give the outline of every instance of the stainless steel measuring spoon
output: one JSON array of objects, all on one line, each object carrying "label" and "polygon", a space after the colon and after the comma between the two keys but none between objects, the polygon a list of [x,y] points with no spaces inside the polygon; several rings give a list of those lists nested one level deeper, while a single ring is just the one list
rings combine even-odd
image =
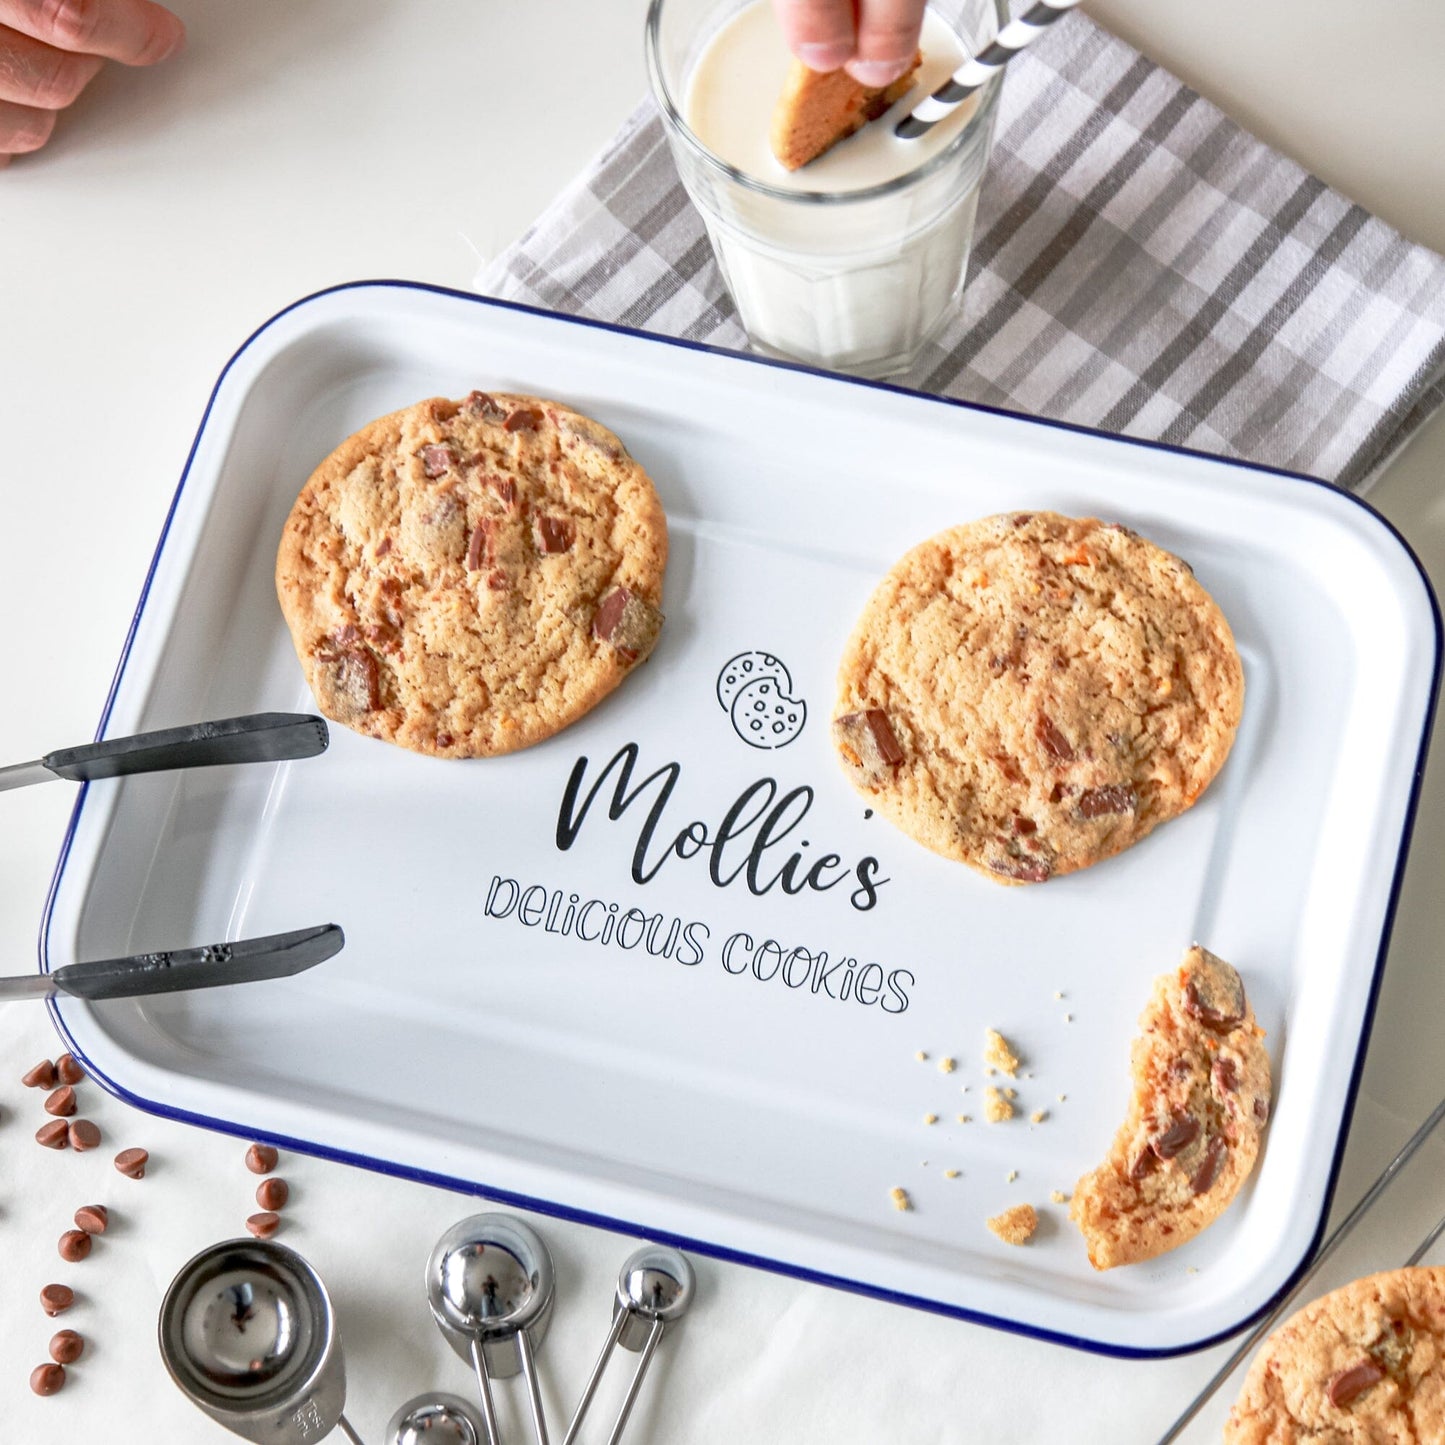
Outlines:
[{"label": "stainless steel measuring spoon", "polygon": [[614,1349],[618,1347],[642,1352],[608,1440],[608,1445],[617,1445],[639,1393],[646,1372],[667,1324],[678,1320],[690,1305],[695,1285],[693,1269],[683,1253],[665,1246],[646,1245],[629,1256],[619,1272],[612,1326],[565,1435],[562,1445],[572,1445]]},{"label": "stainless steel measuring spoon", "polygon": [[158,1335],[163,1361],[175,1384],[201,1409],[227,1429],[259,1445],[313,1445],[338,1426],[353,1445],[362,1443],[344,1416],[345,1376],[341,1346],[329,1297],[318,1275],[297,1253],[273,1241],[230,1240],[210,1247],[193,1257],[176,1275],[161,1304]]},{"label": "stainless steel measuring spoon", "polygon": [[454,1350],[472,1365],[477,1379],[488,1445],[500,1445],[490,1379],[522,1374],[526,1385],[535,1435],[539,1445],[549,1445],[534,1356],[547,1331],[554,1298],[555,1278],[550,1254],[540,1237],[523,1221],[502,1213],[482,1213],[460,1221],[443,1235],[430,1254],[426,1271],[427,1298],[435,1320]]},{"label": "stainless steel measuring spoon", "polygon": [[485,1445],[482,1422],[470,1404],[456,1396],[444,1393],[421,1395],[407,1402],[396,1411],[388,1425],[385,1445]]}]

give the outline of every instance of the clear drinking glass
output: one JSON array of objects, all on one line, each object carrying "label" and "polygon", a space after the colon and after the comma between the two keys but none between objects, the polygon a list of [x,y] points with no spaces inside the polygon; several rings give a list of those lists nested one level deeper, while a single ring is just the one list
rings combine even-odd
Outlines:
[{"label": "clear drinking glass", "polygon": [[[998,75],[979,93],[977,108],[947,146],[904,175],[866,189],[847,191],[781,189],[741,172],[712,152],[686,123],[686,87],[705,44],[750,0],[651,0],[646,23],[646,52],[650,82],[684,186],[705,223],[720,269],[753,345],[761,351],[872,377],[893,377],[905,372],[959,297],[965,277],[981,183],[990,153],[1000,86]],[[957,34],[969,54],[977,53],[1007,20],[1006,0],[937,0],[929,7]]]}]

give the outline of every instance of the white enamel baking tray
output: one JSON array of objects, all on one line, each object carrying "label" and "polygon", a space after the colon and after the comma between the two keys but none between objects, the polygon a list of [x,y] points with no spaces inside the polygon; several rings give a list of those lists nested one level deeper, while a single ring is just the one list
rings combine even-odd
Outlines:
[{"label": "white enamel baking tray", "polygon": [[[1115,1354],[1162,1355],[1217,1340],[1266,1308],[1301,1266],[1321,1230],[1365,1045],[1437,686],[1441,631],[1429,587],[1402,541],[1365,505],[1318,483],[413,285],[369,282],[302,300],[247,340],[218,382],[168,516],[101,727],[104,736],[254,710],[312,707],[273,595],[273,558],[284,518],[309,471],[338,441],[371,418],[420,398],[491,387],[560,397],[615,429],[657,482],[672,530],[659,649],[612,697],[572,729],[518,756],[479,762],[432,761],[334,727],[330,751],[312,761],[92,783],[79,798],[46,913],[41,965],[339,921],[349,937],[343,954],[299,978],[241,989],[90,1006],[62,1000],[56,1021],[95,1077],[145,1109],[976,1320]],[[870,588],[904,549],[946,525],[1020,507],[1122,520],[1190,561],[1233,623],[1247,671],[1246,715],[1233,756],[1201,804],[1120,858],[1040,887],[1006,889],[929,853],[867,812],[835,764],[827,738],[836,657]],[[1257,1174],[1229,1212],[1197,1241],[1153,1263],[1095,1274],[1064,1208],[1049,1201],[1101,1158],[1127,1105],[1129,1044],[1152,981],[1196,938],[1240,967],[1267,1037],[1278,1081],[1275,1115]],[[806,711],[760,748],[726,664],[757,652]],[[1014,1121],[983,1123],[985,1028],[1003,1030],[1025,1057]],[[638,758],[620,808],[615,766],[564,849],[558,823],[576,769],[582,796],[629,744]],[[1027,1199],[1045,1219],[1029,1248],[1003,1246],[984,1218]]]}]

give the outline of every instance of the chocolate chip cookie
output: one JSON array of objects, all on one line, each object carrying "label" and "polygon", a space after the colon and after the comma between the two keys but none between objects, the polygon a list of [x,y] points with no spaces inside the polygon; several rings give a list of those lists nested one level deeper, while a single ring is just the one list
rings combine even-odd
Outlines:
[{"label": "chocolate chip cookie", "polygon": [[906,72],[886,87],[866,87],[842,69],[818,73],[793,59],[771,121],[770,144],[774,155],[787,170],[797,170],[884,113],[910,90],[922,60],[922,52],[916,52]]},{"label": "chocolate chip cookie", "polygon": [[832,727],[835,746],[851,780],[877,810],[917,841],[1002,883],[1035,883],[1080,869],[1120,852],[1192,805],[1218,773],[1232,745],[1243,707],[1244,675],[1229,624],[1187,564],[1122,526],[1043,511],[991,517],[940,533],[906,554],[885,577],[864,608],[843,653]]},{"label": "chocolate chip cookie", "polygon": [[1291,1317],[1270,1336],[1251,1365],[1224,1431],[1225,1445],[1290,1445],[1307,1441],[1325,1445],[1417,1445],[1445,1440],[1445,1268],[1416,1266],[1359,1279],[1311,1303]]},{"label": "chocolate chip cookie", "polygon": [[1101,1270],[1154,1257],[1187,1242],[1214,1221],[1233,1199],[1254,1166],[1270,1107],[1271,1079],[1268,1057],[1240,976],[1228,963],[1196,945],[1187,951],[1179,969],[1157,980],[1131,1053],[1133,1093],[1126,1121],[1117,1133],[1104,1163],[1078,1182],[1069,1213],[1084,1235],[1092,1265]]},{"label": "chocolate chip cookie", "polygon": [[357,731],[422,753],[454,759],[499,755],[537,743],[577,720],[615,688],[651,652],[663,619],[659,606],[669,543],[663,509],[647,475],[609,430],[561,404],[532,397],[475,391],[461,401],[431,399],[378,419],[342,443],[307,480],[284,528],[275,571],[279,600],[308,683],[326,716]]}]

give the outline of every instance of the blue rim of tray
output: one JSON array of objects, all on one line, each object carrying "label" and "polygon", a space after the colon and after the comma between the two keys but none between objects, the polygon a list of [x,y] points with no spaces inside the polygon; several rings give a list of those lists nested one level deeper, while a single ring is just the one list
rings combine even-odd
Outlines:
[{"label": "blue rim of tray", "polygon": [[[1037,426],[1267,474],[1318,487],[1360,508],[1393,539],[1416,571],[1429,604],[1433,626],[1431,682],[1379,942],[1334,1151],[1313,1236],[1295,1268],[1266,1301],[1235,1324],[1197,1341],[1154,1349],[1106,1343],[858,1281],[622,1219],[513,1192],[489,1188],[478,1183],[193,1112],[132,1093],[93,1065],[72,1039],[54,998],[48,1004],[54,1026],[93,1079],[121,1100],[154,1115],[436,1187],[447,1188],[565,1220],[667,1243],[705,1256],[752,1267],[1111,1358],[1166,1359],[1200,1351],[1237,1335],[1270,1313],[1302,1277],[1323,1238],[1351,1126],[1419,804],[1425,764],[1439,698],[1442,666],[1442,621],[1440,607],[1429,578],[1412,548],[1390,521],[1361,498],[1306,473],[1214,456],[1174,444],[1127,436],[985,404],[920,393],[895,384],[842,375],[802,363],[766,357],[427,283],[378,278],[337,284],[298,299],[260,324],[229,358],[212,389],[163,524],[116,667],[95,737],[103,737],[181,496],[220,390],[233,367],[263,333],[294,311],[329,296],[356,290],[399,290],[437,295],[487,308],[516,312],[751,364],[818,376],[833,382],[889,392]],[[89,785],[81,784],[48,891],[38,942],[40,972],[49,972],[48,943],[53,910]]]}]

